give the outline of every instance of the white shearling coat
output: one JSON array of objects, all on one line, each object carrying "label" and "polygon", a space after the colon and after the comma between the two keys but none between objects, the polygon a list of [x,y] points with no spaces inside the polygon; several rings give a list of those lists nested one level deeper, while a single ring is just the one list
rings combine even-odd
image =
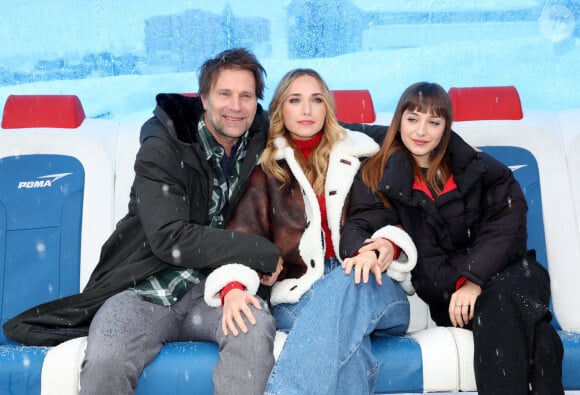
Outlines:
[{"label": "white shearling coat", "polygon": [[[270,301],[273,305],[283,303],[296,303],[324,273],[325,248],[319,203],[315,192],[296,159],[294,151],[285,138],[279,138],[275,143],[277,150],[274,158],[284,162],[292,175],[292,180],[281,189],[281,183],[261,167],[254,170],[248,186],[233,215],[227,228],[260,234],[270,239],[280,248],[284,264],[284,270],[271,290]],[[334,250],[338,253],[341,229],[347,211],[345,207],[352,183],[360,167],[361,159],[372,155],[380,149],[375,141],[363,133],[347,130],[346,137],[335,144],[330,154],[324,193],[328,225]],[[248,282],[248,268],[236,264],[222,267],[212,273],[206,281],[206,301],[212,305],[219,305],[219,292],[228,282],[239,281],[250,291],[256,290],[257,274]],[[403,273],[390,276],[399,281],[407,281],[415,260],[416,254],[413,243],[405,232],[393,225],[380,229],[381,236],[389,238],[402,248],[404,254],[391,265]]]}]

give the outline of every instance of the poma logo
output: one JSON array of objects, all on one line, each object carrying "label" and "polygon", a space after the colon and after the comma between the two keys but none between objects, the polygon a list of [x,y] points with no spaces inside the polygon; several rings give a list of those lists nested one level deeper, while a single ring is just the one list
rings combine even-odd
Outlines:
[{"label": "poma logo", "polygon": [[515,171],[520,169],[521,168],[527,167],[529,165],[523,164],[521,165],[512,165],[508,167],[513,171],[511,172],[515,172]]},{"label": "poma logo", "polygon": [[54,174],[42,176],[39,176],[37,180],[27,181],[20,181],[18,184],[18,189],[27,189],[44,188],[51,187],[53,183],[60,179],[74,173],[61,173],[59,174]]}]

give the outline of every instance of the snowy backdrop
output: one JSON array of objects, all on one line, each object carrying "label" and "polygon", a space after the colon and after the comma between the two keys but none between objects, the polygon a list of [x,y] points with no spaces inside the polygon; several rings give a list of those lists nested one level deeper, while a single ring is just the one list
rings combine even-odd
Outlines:
[{"label": "snowy backdrop", "polygon": [[268,72],[266,96],[263,104],[268,104],[275,85],[287,70],[297,67],[313,67],[321,73],[332,89],[370,89],[377,112],[392,112],[400,94],[409,84],[421,80],[433,81],[445,86],[516,85],[525,109],[554,110],[580,107],[580,0],[484,0],[473,2],[458,0],[230,0],[173,0],[90,0],[18,0],[3,8],[0,18],[0,106],[10,94],[75,94],[79,96],[89,117],[123,119],[148,116],[154,105],[154,95],[159,92],[196,92],[197,69],[204,59],[230,47],[245,46],[256,54]]}]

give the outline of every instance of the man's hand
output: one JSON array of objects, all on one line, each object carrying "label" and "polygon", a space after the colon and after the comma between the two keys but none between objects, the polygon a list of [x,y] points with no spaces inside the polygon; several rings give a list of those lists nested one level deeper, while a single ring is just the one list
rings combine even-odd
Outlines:
[{"label": "man's hand", "polygon": [[477,299],[482,291],[480,286],[469,280],[467,280],[459,289],[454,292],[451,298],[448,310],[451,322],[454,327],[463,327],[468,324],[468,322],[472,320],[474,316],[474,306]]},{"label": "man's hand", "polygon": [[259,299],[243,290],[239,289],[231,289],[226,295],[224,299],[222,322],[222,331],[226,337],[228,334],[228,328],[234,336],[239,336],[238,327],[244,333],[248,333],[248,328],[245,322],[244,315],[250,323],[255,326],[256,320],[251,310],[249,305],[253,305],[257,310],[263,310]]},{"label": "man's hand", "polygon": [[261,274],[259,275],[261,284],[267,286],[272,286],[277,280],[283,268],[283,261],[281,257],[280,256],[277,264],[276,271],[269,275]]}]

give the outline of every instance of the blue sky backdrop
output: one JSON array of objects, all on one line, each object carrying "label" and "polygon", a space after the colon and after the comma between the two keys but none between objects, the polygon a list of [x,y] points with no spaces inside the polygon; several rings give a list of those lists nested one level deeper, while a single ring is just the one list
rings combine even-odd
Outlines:
[{"label": "blue sky backdrop", "polygon": [[400,94],[409,84],[421,80],[436,81],[444,86],[515,85],[518,89],[525,109],[553,110],[580,107],[579,73],[580,55],[580,6],[576,0],[484,0],[470,3],[460,0],[419,1],[337,0],[293,0],[271,1],[246,0],[180,1],[136,0],[64,0],[60,1],[20,0],[4,8],[0,18],[0,105],[9,94],[54,93],[78,94],[89,117],[126,118],[150,113],[157,92],[188,92],[197,90],[196,71],[202,59],[230,46],[247,46],[255,52],[268,71],[266,97],[263,104],[267,105],[276,84],[285,72],[294,67],[313,67],[323,75],[332,89],[370,88],[377,111],[392,112]]}]

